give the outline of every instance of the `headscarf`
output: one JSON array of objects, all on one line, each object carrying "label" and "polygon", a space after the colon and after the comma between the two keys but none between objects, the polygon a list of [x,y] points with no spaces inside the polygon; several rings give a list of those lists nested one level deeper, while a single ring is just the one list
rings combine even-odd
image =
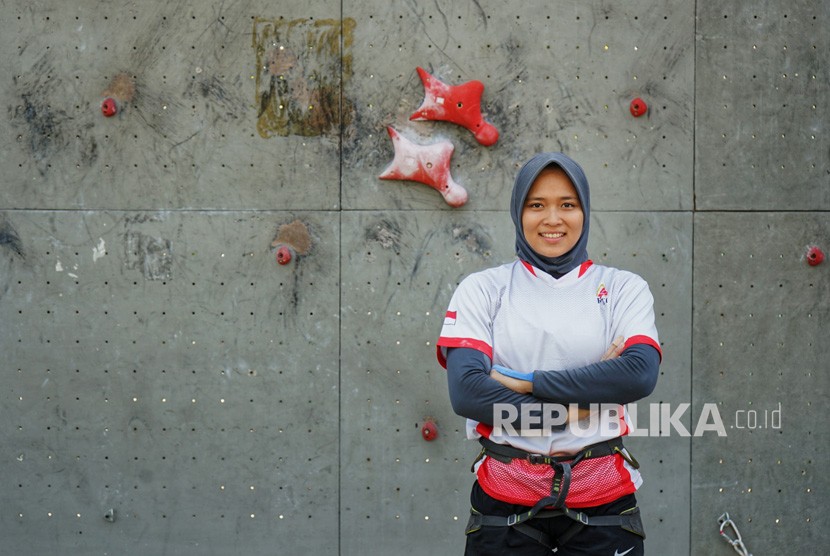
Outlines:
[{"label": "headscarf", "polygon": [[[517,175],[512,193],[510,211],[516,230],[516,252],[519,258],[557,278],[566,274],[588,259],[586,246],[588,238],[590,209],[589,185],[583,170],[574,160],[562,153],[539,153],[526,162]],[[558,166],[565,172],[574,186],[580,201],[584,217],[581,236],[572,249],[563,255],[556,257],[546,257],[538,254],[530,246],[525,237],[522,224],[522,213],[527,195],[535,180],[543,170],[552,166]]]}]

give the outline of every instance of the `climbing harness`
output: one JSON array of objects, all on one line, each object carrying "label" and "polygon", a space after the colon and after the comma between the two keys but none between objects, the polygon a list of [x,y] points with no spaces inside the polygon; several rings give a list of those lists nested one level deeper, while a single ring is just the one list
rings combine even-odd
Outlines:
[{"label": "climbing harness", "polygon": [[[743,543],[741,535],[734,522],[730,517],[726,512],[718,518],[720,536],[734,548],[736,552],[742,556],[752,556]],[[726,532],[727,528],[732,528],[732,537]]]},{"label": "climbing harness", "polygon": [[[528,511],[507,516],[483,515],[472,507],[470,519],[465,530],[465,535],[479,530],[482,526],[509,526],[556,552],[558,547],[563,545],[586,526],[617,526],[646,538],[638,507],[632,508],[619,515],[590,516],[565,506],[565,501],[570,487],[572,468],[583,460],[619,454],[635,469],[639,469],[639,462],[624,450],[621,437],[588,446],[575,455],[563,456],[549,456],[527,452],[513,447],[496,443],[482,436],[479,441],[482,445],[482,449],[471,468],[486,455],[504,463],[509,463],[514,459],[522,459],[534,464],[550,465],[554,471],[550,495],[541,499]],[[576,522],[554,541],[549,535],[527,524],[531,520],[537,518],[548,518],[565,516]]]}]

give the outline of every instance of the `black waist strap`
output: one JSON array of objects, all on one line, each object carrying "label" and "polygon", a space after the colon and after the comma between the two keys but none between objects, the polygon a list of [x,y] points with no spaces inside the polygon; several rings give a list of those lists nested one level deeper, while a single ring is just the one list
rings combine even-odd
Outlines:
[{"label": "black waist strap", "polygon": [[532,453],[510,446],[496,443],[481,436],[479,440],[483,448],[481,455],[487,455],[504,463],[509,463],[513,459],[522,459],[534,464],[540,464],[553,465],[559,463],[568,462],[572,467],[581,460],[608,456],[619,452],[634,468],[639,468],[639,463],[632,457],[623,451],[622,437],[617,437],[613,439],[588,446],[575,455],[561,456],[550,456]]}]

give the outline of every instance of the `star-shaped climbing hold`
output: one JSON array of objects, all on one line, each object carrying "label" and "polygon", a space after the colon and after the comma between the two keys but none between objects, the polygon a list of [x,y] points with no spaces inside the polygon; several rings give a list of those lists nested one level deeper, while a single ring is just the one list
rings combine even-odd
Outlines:
[{"label": "star-shaped climbing hold", "polygon": [[392,140],[394,149],[394,159],[378,178],[388,180],[408,180],[425,184],[439,191],[449,206],[458,207],[466,203],[468,196],[467,191],[460,185],[453,180],[450,174],[450,160],[454,151],[454,146],[451,142],[443,140],[427,145],[417,144],[400,135],[391,125],[387,130]]},{"label": "star-shaped climbing hold", "polygon": [[462,126],[472,132],[477,140],[481,145],[488,146],[495,144],[499,136],[498,130],[492,125],[484,121],[481,112],[481,98],[485,87],[480,81],[474,80],[455,86],[448,85],[437,79],[419,66],[417,70],[424,87],[425,96],[420,108],[410,116],[410,120],[433,120],[448,121]]}]

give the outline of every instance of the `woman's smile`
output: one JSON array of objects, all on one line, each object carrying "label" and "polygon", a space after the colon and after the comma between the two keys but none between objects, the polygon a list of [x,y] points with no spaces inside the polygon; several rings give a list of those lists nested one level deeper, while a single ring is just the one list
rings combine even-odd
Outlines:
[{"label": "woman's smile", "polygon": [[566,173],[559,167],[544,169],[536,179],[528,192],[522,213],[522,222],[523,232],[530,247],[539,255],[551,258],[562,256],[570,251],[577,243],[582,233],[584,217],[577,192]]}]

